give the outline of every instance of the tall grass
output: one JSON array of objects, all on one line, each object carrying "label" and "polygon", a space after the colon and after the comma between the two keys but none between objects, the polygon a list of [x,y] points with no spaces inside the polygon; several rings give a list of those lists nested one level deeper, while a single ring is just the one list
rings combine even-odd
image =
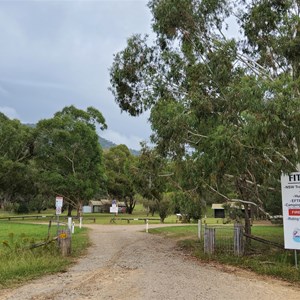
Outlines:
[{"label": "tall grass", "polygon": [[[48,234],[48,227],[44,225],[21,224],[2,222],[0,224],[0,288],[9,287],[22,282],[47,274],[65,270],[74,260],[74,258],[81,254],[88,245],[87,229],[76,230],[77,232],[72,237],[72,255],[69,257],[62,257],[57,246],[57,242],[53,242],[41,247],[31,249],[30,246],[36,243],[47,240]],[[55,236],[57,228],[52,226],[50,233],[50,237]]]}]

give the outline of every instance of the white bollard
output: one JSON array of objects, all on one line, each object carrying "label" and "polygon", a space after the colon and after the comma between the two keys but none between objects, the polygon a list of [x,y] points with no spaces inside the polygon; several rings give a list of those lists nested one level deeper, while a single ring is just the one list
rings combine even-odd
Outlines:
[{"label": "white bollard", "polygon": [[202,221],[200,218],[198,221],[198,239],[201,240],[201,229]]},{"label": "white bollard", "polygon": [[72,222],[72,234],[74,234],[75,222]]},{"label": "white bollard", "polygon": [[72,217],[68,217],[68,228],[71,233],[72,230]]},{"label": "white bollard", "polygon": [[79,220],[80,221],[79,224],[79,228],[82,228],[82,217],[80,217]]},{"label": "white bollard", "polygon": [[147,218],[146,223],[146,233],[148,233],[149,227],[149,222]]}]

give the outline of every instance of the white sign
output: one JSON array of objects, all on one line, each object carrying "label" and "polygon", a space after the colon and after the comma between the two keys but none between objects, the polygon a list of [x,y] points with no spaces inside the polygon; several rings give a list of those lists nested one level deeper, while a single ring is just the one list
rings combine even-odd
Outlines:
[{"label": "white sign", "polygon": [[61,206],[57,206],[56,209],[56,215],[60,215],[62,212],[62,207]]},{"label": "white sign", "polygon": [[63,197],[56,197],[56,209],[58,207],[62,207],[63,205]]},{"label": "white sign", "polygon": [[117,215],[118,211],[118,207],[117,206],[114,206],[110,207],[110,213],[116,213]]},{"label": "white sign", "polygon": [[282,173],[281,180],[282,202],[283,215],[284,235],[284,241],[285,249],[300,249],[300,172],[284,175]]}]

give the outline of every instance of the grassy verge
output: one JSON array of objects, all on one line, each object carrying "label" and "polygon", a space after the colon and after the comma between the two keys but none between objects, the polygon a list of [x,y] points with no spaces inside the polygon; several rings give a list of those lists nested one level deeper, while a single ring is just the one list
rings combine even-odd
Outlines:
[{"label": "grassy verge", "polygon": [[[291,282],[295,283],[299,283],[300,277],[300,270],[295,268],[294,251],[290,250],[283,250],[264,244],[252,240],[251,246],[245,255],[241,257],[234,256],[232,253],[227,253],[223,251],[218,251],[213,255],[206,255],[203,250],[204,249],[203,240],[199,241],[197,238],[197,226],[193,225],[190,226],[158,228],[149,230],[151,233],[160,234],[170,238],[176,238],[180,247],[189,251],[196,257],[206,262],[213,261],[219,262],[223,264],[231,265],[255,272],[258,274],[271,276]],[[268,240],[283,244],[283,228],[280,226],[252,226],[252,234]],[[222,236],[217,236],[218,240],[222,239]],[[298,254],[298,262],[300,258]]]},{"label": "grassy verge", "polygon": [[[53,242],[47,245],[33,249],[29,249],[30,245],[40,242],[46,239],[48,234],[48,227],[44,225],[20,224],[8,222],[0,222],[0,288],[8,288],[23,282],[46,274],[65,271],[68,266],[86,249],[89,243],[86,229],[77,229],[72,238],[72,255],[69,257],[62,257],[58,250],[56,242]],[[50,234],[52,237],[56,235],[56,227],[51,227]]]}]

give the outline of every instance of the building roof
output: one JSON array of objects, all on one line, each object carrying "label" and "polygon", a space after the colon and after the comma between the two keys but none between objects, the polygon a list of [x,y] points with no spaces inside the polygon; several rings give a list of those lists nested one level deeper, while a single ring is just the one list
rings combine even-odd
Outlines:
[{"label": "building roof", "polygon": [[111,200],[105,199],[101,199],[103,200],[90,200],[89,204],[93,206],[97,206],[110,205],[111,204]]},{"label": "building roof", "polygon": [[[100,200],[90,200],[89,203],[90,206],[97,206],[110,205],[112,204],[112,200],[106,199],[102,199]],[[125,202],[121,202],[119,201],[117,202],[118,206],[122,207],[126,207],[126,206]]]},{"label": "building roof", "polygon": [[[218,202],[218,204],[214,203],[213,205],[212,203],[212,209],[221,209],[225,210],[224,209],[223,205],[228,203],[223,203],[219,204]],[[229,205],[233,208],[239,208],[244,209],[244,207],[242,204],[241,206],[237,203],[232,203]]]},{"label": "building roof", "polygon": [[212,209],[224,209],[223,204],[212,204]]}]

